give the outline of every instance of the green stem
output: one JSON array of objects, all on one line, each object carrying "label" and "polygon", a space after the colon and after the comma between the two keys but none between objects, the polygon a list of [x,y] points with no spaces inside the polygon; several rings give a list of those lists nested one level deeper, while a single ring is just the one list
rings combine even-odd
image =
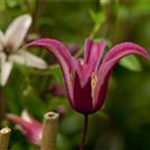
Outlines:
[{"label": "green stem", "polygon": [[[88,38],[93,39],[100,29],[101,28],[103,23],[95,23],[88,37]],[[75,57],[80,57],[78,56],[82,55],[83,51],[83,47],[76,53]],[[102,8],[105,13],[107,12],[107,10],[104,6],[104,8]],[[101,3],[101,2],[100,1],[100,3]]]},{"label": "green stem", "polygon": [[84,150],[86,139],[88,126],[88,114],[85,114],[84,117],[84,124],[82,134],[80,145],[80,150]]},{"label": "green stem", "polygon": [[[93,39],[96,34],[99,30],[101,26],[101,24],[98,24],[94,25],[94,26],[89,36],[88,37],[88,38]],[[80,57],[78,56],[82,55],[83,51],[83,45],[80,50],[76,53],[75,57]]]},{"label": "green stem", "polygon": [[101,24],[96,24],[93,29],[90,35],[89,36],[90,39],[93,39],[96,34],[99,30],[101,26]]},{"label": "green stem", "polygon": [[4,119],[6,108],[6,106],[3,94],[2,88],[0,88],[0,123],[1,125],[1,121]]}]

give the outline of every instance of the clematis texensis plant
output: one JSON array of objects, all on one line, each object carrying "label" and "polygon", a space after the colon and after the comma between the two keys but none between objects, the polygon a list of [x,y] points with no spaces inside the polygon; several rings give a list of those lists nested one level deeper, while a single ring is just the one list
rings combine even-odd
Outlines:
[{"label": "clematis texensis plant", "polygon": [[85,114],[85,125],[81,143],[80,150],[83,150],[83,146],[85,141],[85,137],[87,126],[88,114],[92,114],[99,110],[103,106],[106,95],[108,84],[109,79],[111,75],[113,69],[120,59],[128,55],[133,54],[140,55],[148,59],[149,56],[146,50],[142,47],[134,43],[130,42],[124,42],[116,45],[106,53],[102,60],[104,50],[106,46],[106,41],[102,41],[101,43],[94,43],[92,40],[88,39],[85,42],[84,60],[80,60],[72,56],[71,55],[68,48],[61,42],[57,40],[53,39],[40,39],[26,45],[26,48],[29,48],[35,46],[41,47],[53,53],[57,59],[61,68],[63,75],[68,99],[73,109],[80,113]]}]

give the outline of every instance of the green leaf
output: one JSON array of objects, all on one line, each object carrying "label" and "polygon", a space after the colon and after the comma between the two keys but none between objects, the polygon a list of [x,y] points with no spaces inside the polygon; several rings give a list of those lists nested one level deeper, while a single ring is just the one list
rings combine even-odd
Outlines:
[{"label": "green leaf", "polygon": [[110,3],[112,1],[110,0],[100,0],[100,4],[102,5],[106,5]]},{"label": "green leaf", "polygon": [[104,119],[108,119],[109,118],[107,114],[102,110],[101,110],[96,113],[99,117],[100,117]]},{"label": "green leaf", "polygon": [[4,11],[6,8],[5,4],[5,0],[1,0],[0,3],[0,11]]},{"label": "green leaf", "polygon": [[101,24],[106,20],[106,16],[104,12],[95,12],[92,10],[90,10],[90,15],[92,19],[95,24]]},{"label": "green leaf", "polygon": [[141,65],[138,59],[134,56],[127,56],[127,57],[123,59],[120,61],[120,65],[132,71],[141,71]]}]

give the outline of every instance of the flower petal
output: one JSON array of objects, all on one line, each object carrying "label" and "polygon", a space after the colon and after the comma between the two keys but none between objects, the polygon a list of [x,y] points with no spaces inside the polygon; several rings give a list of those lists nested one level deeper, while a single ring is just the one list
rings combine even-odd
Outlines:
[{"label": "flower petal", "polygon": [[21,51],[15,54],[10,55],[9,58],[10,61],[15,62],[26,65],[26,66],[35,68],[40,69],[46,69],[48,67],[45,61],[39,57],[37,57],[37,56],[25,51]]},{"label": "flower petal", "polygon": [[76,70],[80,79],[80,84],[83,88],[85,85],[90,80],[92,72],[97,72],[100,61],[101,60],[104,49],[106,46],[106,42],[104,41],[98,44],[94,43],[93,42],[92,40],[88,39],[85,42],[85,48],[84,61],[81,65],[81,62],[77,60],[74,61],[76,61],[75,66],[76,64]]},{"label": "flower petal", "polygon": [[91,77],[88,81],[83,88],[81,85],[81,81],[77,73],[75,75],[74,82],[74,86],[73,91],[74,99],[73,108],[77,111],[84,114],[88,114],[92,112],[92,107],[93,107],[92,103],[91,88]]},{"label": "flower petal", "polygon": [[75,61],[74,65],[75,71],[77,74],[79,78],[80,82],[80,86],[83,88],[87,83],[90,79],[91,77],[92,71],[93,73],[93,68],[87,64],[86,63],[84,64],[85,63],[81,60],[77,60],[79,59],[74,58],[74,63]]},{"label": "flower petal", "polygon": [[92,42],[91,40],[87,39],[85,43],[85,55],[84,59],[85,63],[87,63],[90,65],[88,66],[93,68],[92,70],[93,72],[97,72],[98,67],[103,54],[105,48],[107,43],[105,42],[107,41],[102,41],[102,42],[97,44]]},{"label": "flower petal", "polygon": [[30,115],[29,114],[27,111],[23,111],[22,116],[20,117],[17,116],[12,114],[7,114],[7,118],[11,121],[17,124],[17,125],[20,131],[21,129],[22,133],[26,135],[28,139],[31,143],[36,145],[40,145],[40,143],[42,136],[42,124],[41,124],[37,121]]},{"label": "flower petal", "polygon": [[6,61],[6,57],[2,52],[0,55],[0,63],[1,75],[0,82],[3,87],[7,82],[10,74],[13,66],[12,62]]},{"label": "flower petal", "polygon": [[8,114],[6,115],[7,119],[8,119],[14,123],[15,123],[22,128],[20,128],[25,134],[27,129],[28,131],[29,126],[29,123],[25,121],[20,117],[16,115],[12,114]]},{"label": "flower petal", "polygon": [[94,99],[95,110],[97,110],[102,107],[106,94],[106,92],[108,84],[108,80],[113,69],[120,59],[128,55],[134,54],[143,56],[145,58],[149,59],[149,55],[146,50],[142,47],[136,44],[129,42],[124,42],[126,43],[119,44],[113,47],[106,55],[101,65],[100,69],[98,73],[98,78],[97,85],[95,93],[95,101]]},{"label": "flower petal", "polygon": [[74,69],[74,60],[73,60],[68,48],[63,44],[59,41],[52,39],[41,39],[33,42],[32,42],[25,46],[25,48],[33,47],[34,46],[38,46],[44,48],[49,51],[53,53],[57,59],[61,67],[63,73],[66,90],[68,97],[72,105],[73,105],[72,103],[73,95],[72,90],[73,92],[72,85],[71,77],[70,77],[72,72],[76,71],[72,69]]},{"label": "flower petal", "polygon": [[127,54],[128,56],[128,53],[132,54],[136,54],[141,55],[146,58],[149,58],[149,55],[146,50],[142,47],[134,43],[130,42],[126,42],[119,44],[115,45],[112,49],[108,51],[103,61],[103,63],[106,63],[107,61],[111,61],[110,60],[115,58],[116,60],[116,57],[121,57],[119,56],[124,55]]},{"label": "flower petal", "polygon": [[23,111],[21,115],[22,120],[24,120],[26,122],[30,123],[31,125],[31,123],[35,124],[39,124],[40,123],[36,121],[29,113],[26,109],[24,110]]},{"label": "flower petal", "polygon": [[85,44],[84,49],[84,63],[88,63],[90,55],[92,44],[93,46],[93,41],[89,39],[86,39],[85,42],[84,46]]},{"label": "flower petal", "polygon": [[32,19],[30,15],[26,14],[18,17],[11,23],[6,32],[5,35],[6,46],[11,47],[13,49],[18,49],[21,45],[27,33],[32,22]]},{"label": "flower petal", "polygon": [[64,60],[67,64],[67,67],[68,65],[70,71],[71,71],[74,65],[72,59],[72,55],[71,57],[70,51],[67,46],[64,45],[64,44],[57,40],[51,39],[40,39],[38,40],[37,40],[26,45],[25,48],[29,47],[38,46],[44,48],[49,51],[52,52],[61,64],[62,66],[62,63],[60,61]]}]

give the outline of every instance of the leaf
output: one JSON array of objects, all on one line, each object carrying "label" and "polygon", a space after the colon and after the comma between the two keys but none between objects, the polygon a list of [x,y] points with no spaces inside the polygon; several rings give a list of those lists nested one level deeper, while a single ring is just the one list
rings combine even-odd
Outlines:
[{"label": "leaf", "polygon": [[134,56],[126,56],[128,57],[124,58],[120,61],[120,65],[132,71],[141,71],[141,65],[138,59]]},{"label": "leaf", "polygon": [[95,24],[101,24],[106,20],[106,16],[104,12],[95,12],[92,10],[90,10],[90,15],[92,19]]},{"label": "leaf", "polygon": [[99,117],[100,117],[104,119],[108,119],[109,118],[107,114],[102,110],[101,110],[96,113]]},{"label": "leaf", "polygon": [[93,38],[93,40],[95,43],[99,43],[105,40],[106,42],[107,40],[107,47],[110,48],[112,47],[112,43],[109,39],[105,38]]},{"label": "leaf", "polygon": [[100,0],[100,4],[102,5],[106,5],[110,3],[112,1],[110,0]]}]

